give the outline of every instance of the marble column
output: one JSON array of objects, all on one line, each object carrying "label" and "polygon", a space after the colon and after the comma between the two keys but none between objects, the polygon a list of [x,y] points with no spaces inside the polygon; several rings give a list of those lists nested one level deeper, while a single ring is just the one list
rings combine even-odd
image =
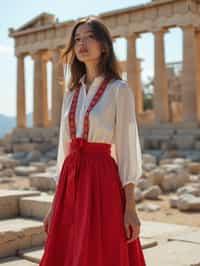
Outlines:
[{"label": "marble column", "polygon": [[52,58],[52,116],[51,125],[54,126],[59,125],[60,123],[60,119],[62,103],[64,92],[64,65],[62,61],[60,55],[61,57],[62,50],[58,48],[54,50],[53,49]]},{"label": "marble column", "polygon": [[132,89],[135,97],[135,106],[136,114],[137,114],[143,111],[143,97],[141,81],[140,72],[138,66],[138,62],[136,52],[136,39],[138,38],[139,34],[134,34],[134,33],[131,35],[126,37],[127,39],[127,66],[126,64],[127,70],[127,77],[130,88]]},{"label": "marble column", "polygon": [[154,50],[155,57],[154,72],[155,79],[154,88],[154,97],[153,102],[154,100],[155,123],[169,122],[169,108],[168,83],[166,67],[165,62],[164,38],[164,33],[167,31],[164,29],[160,29],[153,32],[154,34],[154,43],[155,41]]},{"label": "marble column", "polygon": [[48,125],[48,109],[47,88],[47,68],[46,70],[47,59],[45,55],[45,52],[41,51],[39,51],[33,55],[31,56],[34,60],[34,81],[33,112],[33,126],[36,127],[47,127]]},{"label": "marble column", "polygon": [[17,103],[16,107],[17,119],[17,128],[26,128],[26,101],[25,90],[25,86],[24,67],[24,55],[21,54],[17,56]]},{"label": "marble column", "polygon": [[196,81],[197,79],[196,97],[197,113],[197,121],[200,126],[200,29],[198,32],[197,30],[196,37],[196,54],[197,52],[196,59]]},{"label": "marble column", "polygon": [[190,25],[191,26],[182,26],[183,34],[183,60],[182,83],[182,92],[183,114],[183,122],[195,122],[200,121],[200,105],[199,107],[200,99],[200,82],[199,78],[200,72],[200,60],[199,55],[200,57],[199,48],[200,50],[199,43],[199,33],[197,34],[194,26]]}]

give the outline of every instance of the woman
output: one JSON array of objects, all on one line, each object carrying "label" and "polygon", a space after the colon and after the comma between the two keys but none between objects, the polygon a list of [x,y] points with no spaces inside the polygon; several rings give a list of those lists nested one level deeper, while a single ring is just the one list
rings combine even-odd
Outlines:
[{"label": "woman", "polygon": [[[72,31],[68,47],[63,55],[70,67],[71,79],[64,96],[62,108],[57,163],[56,190],[52,206],[44,220],[44,228],[48,235],[43,256],[39,266],[145,266],[145,261],[139,237],[140,223],[136,210],[136,206],[134,198],[134,190],[136,179],[142,175],[142,157],[135,114],[134,97],[126,81],[121,80],[116,59],[113,48],[111,35],[105,25],[98,19],[94,17],[78,20]],[[115,151],[114,158],[110,155]]]}]

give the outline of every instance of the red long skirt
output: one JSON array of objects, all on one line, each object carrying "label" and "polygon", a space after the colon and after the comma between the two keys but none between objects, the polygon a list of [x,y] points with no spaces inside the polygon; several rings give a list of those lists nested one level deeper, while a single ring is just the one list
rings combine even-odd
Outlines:
[{"label": "red long skirt", "polygon": [[55,203],[49,232],[45,242],[44,252],[41,260],[39,266],[146,266],[139,237],[130,243],[126,243],[126,236],[124,224],[125,194],[120,179],[117,164],[111,155],[110,149],[111,145],[106,143],[80,142],[80,138],[76,138],[74,142],[71,142],[71,152],[64,160],[55,196]]}]

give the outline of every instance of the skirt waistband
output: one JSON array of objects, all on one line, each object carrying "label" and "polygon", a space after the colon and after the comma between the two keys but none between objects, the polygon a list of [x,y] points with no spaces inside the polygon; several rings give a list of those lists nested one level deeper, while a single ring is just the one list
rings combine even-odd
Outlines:
[{"label": "skirt waistband", "polygon": [[69,144],[69,151],[70,153],[77,152],[86,152],[99,153],[99,152],[108,154],[109,156],[111,153],[111,144],[107,143],[94,142],[90,142],[85,139],[81,138],[74,138]]}]

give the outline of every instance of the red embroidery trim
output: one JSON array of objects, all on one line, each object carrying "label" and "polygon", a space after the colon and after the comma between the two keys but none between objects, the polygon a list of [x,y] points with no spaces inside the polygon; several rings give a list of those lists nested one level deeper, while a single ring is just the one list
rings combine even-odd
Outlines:
[{"label": "red embroidery trim", "polygon": [[[107,85],[110,82],[111,78],[112,77],[108,77],[104,79],[94,96],[91,101],[87,110],[85,114],[84,121],[83,138],[86,139],[88,138],[89,126],[89,113],[96,104],[104,92]],[[80,91],[81,84],[79,83],[78,87],[75,92],[73,96],[72,103],[70,108],[69,117],[69,124],[70,134],[72,141],[75,137],[76,139],[76,129],[75,116],[78,99],[78,98]]]}]

